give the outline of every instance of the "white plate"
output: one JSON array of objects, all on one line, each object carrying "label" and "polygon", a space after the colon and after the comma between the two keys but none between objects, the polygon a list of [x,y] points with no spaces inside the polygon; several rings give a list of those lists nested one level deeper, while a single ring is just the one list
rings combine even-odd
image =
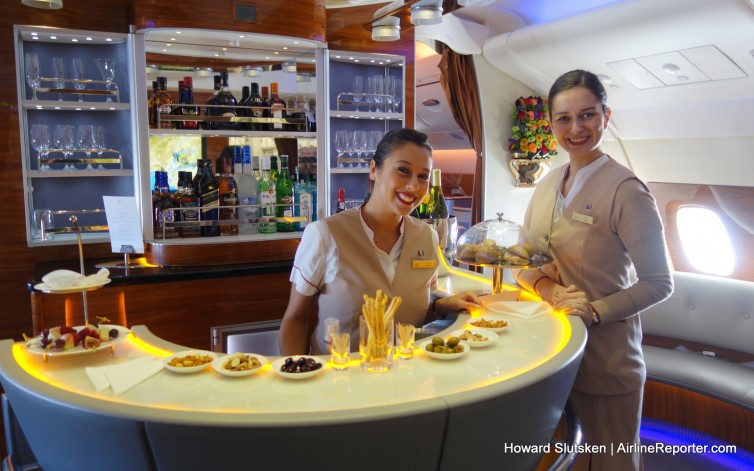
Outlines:
[{"label": "white plate", "polygon": [[[210,364],[218,357],[214,352],[199,350],[187,350],[183,351],[177,352],[163,360],[163,364],[165,368],[173,372],[186,374],[198,372],[203,370],[210,366]],[[189,356],[190,355],[202,355],[211,357],[211,361],[197,366],[180,367],[168,365],[170,361],[176,358]]]},{"label": "white plate", "polygon": [[251,369],[238,371],[229,370],[224,368],[225,363],[230,360],[233,355],[228,355],[219,357],[212,362],[212,366],[214,370],[223,375],[233,377],[247,376],[256,372],[268,363],[268,359],[262,355],[250,353],[244,353],[243,355],[256,358],[260,363],[259,367]]},{"label": "white plate", "polygon": [[[296,356],[287,357],[282,357],[274,362],[271,365],[274,372],[284,378],[297,380],[309,378],[317,375],[324,370],[324,362],[319,358],[315,356],[296,355]],[[295,360],[302,358],[312,358],[322,366],[316,370],[300,373],[290,373],[281,371],[281,368],[287,358],[292,358]]]},{"label": "white plate", "polygon": [[426,350],[426,346],[432,343],[432,339],[428,339],[420,344],[421,351],[425,354],[433,358],[441,360],[451,360],[459,358],[467,354],[471,348],[469,344],[463,340],[458,343],[463,347],[463,351],[458,353],[439,353],[431,352]]},{"label": "white plate", "polygon": [[[102,326],[117,329],[119,333],[118,337],[102,343],[97,347],[87,349],[80,345],[76,346],[69,350],[55,349],[46,349],[40,346],[41,335],[35,337],[29,340],[26,344],[29,351],[36,354],[40,354],[52,356],[62,356],[83,354],[97,351],[114,346],[114,345],[127,339],[130,332],[130,330],[122,326],[106,324],[102,324]],[[74,328],[79,332],[84,326],[75,326]]]},{"label": "white plate", "polygon": [[494,341],[498,339],[498,335],[494,332],[488,329],[465,329],[453,331],[451,335],[456,337],[460,337],[464,332],[469,332],[481,335],[487,338],[487,340],[481,341],[475,341],[468,339],[463,339],[461,340],[469,344],[472,348],[476,348],[485,347],[491,345]]},{"label": "white plate", "polygon": [[53,287],[43,282],[35,285],[34,288],[39,291],[50,294],[65,294],[92,290],[97,289],[111,282],[110,277],[105,279],[98,279],[94,282],[73,287],[62,288],[58,287]]},{"label": "white plate", "polygon": [[[478,318],[473,318],[468,320],[467,323],[468,326],[473,329],[478,329],[490,331],[496,333],[502,332],[503,331],[510,327],[511,323],[510,321],[500,319],[496,319],[488,317],[480,317]],[[472,322],[477,322],[481,319],[485,319],[489,321],[493,321],[497,322],[502,321],[508,323],[504,326],[500,327],[485,327],[478,325],[472,324]]]}]

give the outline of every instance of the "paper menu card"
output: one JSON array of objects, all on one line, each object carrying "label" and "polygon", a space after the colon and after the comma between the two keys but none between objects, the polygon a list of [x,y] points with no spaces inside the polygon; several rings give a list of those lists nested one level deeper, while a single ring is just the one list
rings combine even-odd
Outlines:
[{"label": "paper menu card", "polygon": [[114,253],[144,253],[144,244],[141,225],[141,219],[135,197],[113,196],[103,196],[111,244],[111,248]]}]

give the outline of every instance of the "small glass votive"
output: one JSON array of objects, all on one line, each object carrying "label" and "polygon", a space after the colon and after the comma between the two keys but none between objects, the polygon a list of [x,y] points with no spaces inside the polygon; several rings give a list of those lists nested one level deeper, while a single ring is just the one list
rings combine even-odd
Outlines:
[{"label": "small glass votive", "polygon": [[331,343],[331,358],[332,368],[335,370],[343,370],[347,369],[350,358],[350,333],[346,332],[337,332],[330,335]]},{"label": "small glass votive", "polygon": [[332,317],[328,318],[324,319],[322,328],[323,328],[322,336],[325,342],[328,346],[331,345],[331,336],[339,332],[339,319]]},{"label": "small glass votive", "polygon": [[414,355],[415,334],[416,330],[415,325],[403,323],[397,323],[396,328],[397,332],[396,355],[399,359],[412,359]]},{"label": "small glass votive", "polygon": [[35,209],[32,214],[32,218],[31,233],[32,239],[39,240],[51,240],[54,238],[52,233],[48,232],[51,229],[53,229],[53,212],[49,209]]}]

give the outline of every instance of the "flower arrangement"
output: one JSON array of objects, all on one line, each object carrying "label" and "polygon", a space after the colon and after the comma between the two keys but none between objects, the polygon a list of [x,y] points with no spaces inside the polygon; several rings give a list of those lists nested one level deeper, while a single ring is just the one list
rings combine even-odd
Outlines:
[{"label": "flower arrangement", "polygon": [[548,117],[548,110],[547,105],[541,97],[530,96],[526,98],[520,96],[515,102],[512,117],[512,136],[509,140],[508,149],[515,153],[523,153],[527,159],[535,159],[544,158],[550,155],[557,155],[557,143],[551,132]]}]

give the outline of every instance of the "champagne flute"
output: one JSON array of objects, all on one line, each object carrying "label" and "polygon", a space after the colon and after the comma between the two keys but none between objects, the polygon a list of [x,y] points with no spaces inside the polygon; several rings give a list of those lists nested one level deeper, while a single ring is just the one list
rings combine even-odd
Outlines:
[{"label": "champagne flute", "polygon": [[[106,87],[108,92],[111,90],[111,86],[114,80],[115,74],[115,66],[117,61],[115,59],[107,58],[96,58],[95,61],[102,77],[106,82]],[[112,98],[108,94],[107,101],[112,103]]]},{"label": "champagne flute", "polygon": [[[30,131],[30,144],[38,153],[38,159],[41,159],[41,157],[51,147],[51,138],[49,128],[49,126],[45,124],[32,124]],[[39,166],[39,170],[46,171],[51,169],[47,164]]]},{"label": "champagne flute", "polygon": [[25,77],[28,85],[32,90],[32,99],[37,101],[37,90],[40,85],[40,70],[38,54],[34,53],[25,53]]},{"label": "champagne flute", "polygon": [[340,160],[346,150],[347,142],[347,130],[336,130],[335,139],[335,148],[337,152],[337,159],[339,168],[345,168],[344,163]]},{"label": "champagne flute", "polygon": [[[54,57],[52,60],[52,68],[53,78],[55,79],[54,84],[56,89],[63,89],[65,85],[65,59],[61,57]],[[62,101],[62,93],[58,93],[59,101]]]},{"label": "champagne flute", "polygon": [[394,84],[393,89],[391,94],[392,96],[392,106],[393,112],[398,112],[400,103],[401,103],[403,95],[403,83],[401,79],[394,77]]},{"label": "champagne flute", "polygon": [[[97,157],[100,159],[106,147],[105,134],[105,130],[104,126],[99,125],[94,127],[93,140],[93,148],[97,150]],[[102,164],[98,164],[97,170],[106,170]]]},{"label": "champagne flute", "polygon": [[[74,81],[73,82],[73,87],[78,90],[83,90],[86,86],[85,82],[83,82],[85,73],[84,62],[82,58],[78,57],[72,59],[71,64],[71,77]],[[80,93],[78,101],[82,102],[84,97]]]},{"label": "champagne flute", "polygon": [[365,101],[368,104],[367,111],[371,111],[371,107],[370,103],[375,103],[377,98],[375,95],[376,91],[376,76],[367,77],[366,94]]},{"label": "champagne flute", "polygon": [[[63,151],[64,159],[69,159],[72,152],[76,145],[74,137],[74,125],[56,124],[53,138],[56,149]],[[75,170],[75,167],[66,164],[62,170],[69,171]]]},{"label": "champagne flute", "polygon": [[356,107],[355,111],[359,111],[359,102],[361,102],[363,98],[363,93],[364,89],[363,78],[361,75],[353,76],[353,99],[356,103]]}]

